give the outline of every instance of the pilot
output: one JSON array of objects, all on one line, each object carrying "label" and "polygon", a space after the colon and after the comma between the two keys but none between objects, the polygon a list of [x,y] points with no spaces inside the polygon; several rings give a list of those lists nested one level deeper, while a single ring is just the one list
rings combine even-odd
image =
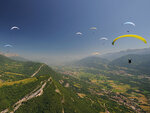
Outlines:
[{"label": "pilot", "polygon": [[128,62],[129,64],[132,63],[132,59],[128,59]]}]

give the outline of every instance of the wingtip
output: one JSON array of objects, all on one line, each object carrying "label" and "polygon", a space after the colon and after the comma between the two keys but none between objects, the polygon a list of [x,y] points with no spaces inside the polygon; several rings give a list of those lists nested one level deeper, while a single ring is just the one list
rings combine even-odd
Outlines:
[{"label": "wingtip", "polygon": [[112,42],[112,45],[114,45],[114,42]]}]

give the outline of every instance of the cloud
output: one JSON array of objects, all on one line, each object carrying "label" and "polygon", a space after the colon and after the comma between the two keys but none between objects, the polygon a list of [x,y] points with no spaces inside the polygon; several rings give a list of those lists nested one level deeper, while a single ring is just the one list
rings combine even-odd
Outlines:
[{"label": "cloud", "polygon": [[82,35],[82,33],[80,32],[75,33],[78,35]]},{"label": "cloud", "polygon": [[97,28],[96,27],[92,27],[89,29],[93,30],[97,30]]},{"label": "cloud", "polygon": [[12,26],[10,30],[14,30],[15,29],[20,30],[20,28],[16,26],[13,26],[13,28]]},{"label": "cloud", "polygon": [[101,37],[103,38],[100,38],[100,40],[107,40],[109,39],[105,37]]},{"label": "cloud", "polygon": [[100,55],[100,52],[93,52],[92,55]]}]

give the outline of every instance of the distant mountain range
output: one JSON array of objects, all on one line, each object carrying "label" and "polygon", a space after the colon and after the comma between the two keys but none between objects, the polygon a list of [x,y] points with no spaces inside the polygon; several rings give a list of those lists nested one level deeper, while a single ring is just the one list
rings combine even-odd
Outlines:
[{"label": "distant mountain range", "polygon": [[[144,74],[150,74],[150,54],[148,54],[148,51],[150,51],[149,47],[148,49],[136,50],[129,50],[116,53],[118,55],[115,55],[115,53],[111,54],[111,57],[107,56],[107,57],[105,56],[107,59],[101,57],[97,57],[93,56],[84,58],[78,61],[74,62],[74,65],[79,66],[93,68],[102,69],[106,69],[106,66],[109,66],[109,68],[113,68],[115,66],[120,67],[124,67],[136,70],[138,70],[136,71]],[[132,59],[132,63],[130,64],[128,63],[128,59],[132,58],[130,59]],[[130,53],[138,53],[136,54],[128,54]],[[108,53],[107,55],[109,55]],[[112,60],[113,59],[115,60]]]},{"label": "distant mountain range", "polygon": [[18,61],[25,61],[23,62],[28,61],[30,60],[24,58],[20,56],[12,56],[8,58],[10,58],[10,59]]},{"label": "distant mountain range", "polygon": [[29,60],[24,58],[24,57],[19,56],[18,54],[8,53],[5,54],[5,53],[0,52],[0,55],[3,56],[4,56],[13,60],[20,61],[29,61]]},{"label": "distant mountain range", "polygon": [[130,49],[123,51],[112,53],[110,53],[99,56],[108,60],[112,60],[111,61],[126,55],[131,54],[139,54],[143,55],[146,54],[150,54],[150,48],[146,48],[142,49]]},{"label": "distant mountain range", "polygon": [[[129,54],[131,55],[126,55],[116,59],[109,63],[109,65],[113,66],[116,65],[114,66],[125,67],[135,69],[142,73],[146,74],[150,74],[150,54],[143,54],[145,55],[137,54]],[[128,63],[128,59],[130,58],[132,59],[132,63],[130,64]]]},{"label": "distant mountain range", "polygon": [[75,62],[74,64],[77,66],[89,67],[96,68],[101,68],[101,69],[105,68],[104,64],[108,64],[110,62],[108,60],[103,58],[94,56],[89,56],[91,57],[87,57]]}]

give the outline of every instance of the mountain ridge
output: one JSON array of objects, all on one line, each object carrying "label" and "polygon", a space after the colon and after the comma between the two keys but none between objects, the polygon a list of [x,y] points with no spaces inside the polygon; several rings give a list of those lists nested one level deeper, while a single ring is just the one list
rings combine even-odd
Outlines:
[{"label": "mountain ridge", "polygon": [[150,48],[145,48],[141,49],[130,49],[118,52],[113,53],[109,53],[102,55],[98,56],[104,58],[108,60],[112,60],[111,61],[123,56],[130,54],[150,54]]}]

